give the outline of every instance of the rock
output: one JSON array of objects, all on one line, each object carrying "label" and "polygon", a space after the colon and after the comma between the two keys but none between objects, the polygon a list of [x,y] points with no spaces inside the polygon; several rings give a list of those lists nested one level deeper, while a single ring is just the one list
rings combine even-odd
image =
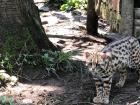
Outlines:
[{"label": "rock", "polygon": [[78,10],[75,10],[71,12],[74,17],[76,15],[81,16],[82,15],[81,11],[77,9]]},{"label": "rock", "polygon": [[39,9],[44,6],[44,3],[37,3],[35,4],[38,8]]},{"label": "rock", "polygon": [[54,25],[58,23],[58,18],[54,16],[49,16],[51,17],[46,17],[42,18],[41,16],[41,20],[43,24],[44,22],[47,23],[48,26]]},{"label": "rock", "polygon": [[29,99],[23,99],[22,102],[23,104],[28,105],[33,105],[33,100]]},{"label": "rock", "polygon": [[43,20],[42,25],[47,24],[48,24],[48,21],[44,21]]},{"label": "rock", "polygon": [[0,70],[0,73],[5,73],[7,71],[4,70]]},{"label": "rock", "polygon": [[86,26],[82,25],[78,27],[80,28],[78,29],[82,30],[86,30]]},{"label": "rock", "polygon": [[64,44],[66,42],[64,40],[60,40],[56,43]]},{"label": "rock", "polygon": [[16,76],[11,76],[8,74],[7,74],[5,70],[0,70],[0,82],[1,86],[2,84],[6,85],[11,84],[9,85],[14,86],[16,83],[17,85],[18,79]]},{"label": "rock", "polygon": [[42,6],[42,7],[38,9],[41,11],[48,12],[49,10],[50,9],[46,6]]},{"label": "rock", "polygon": [[10,79],[11,83],[10,81],[10,85],[14,86],[18,81],[18,78],[15,76],[11,76]]},{"label": "rock", "polygon": [[49,8],[43,3],[36,3],[35,5],[37,6],[40,11],[48,12],[49,10]]},{"label": "rock", "polygon": [[67,13],[63,12],[65,13],[56,12],[58,13],[53,13],[53,16],[55,16],[61,20],[65,20],[69,19],[65,14]]},{"label": "rock", "polygon": [[10,81],[10,75],[4,72],[5,73],[0,73],[0,80],[5,81],[5,82]]}]

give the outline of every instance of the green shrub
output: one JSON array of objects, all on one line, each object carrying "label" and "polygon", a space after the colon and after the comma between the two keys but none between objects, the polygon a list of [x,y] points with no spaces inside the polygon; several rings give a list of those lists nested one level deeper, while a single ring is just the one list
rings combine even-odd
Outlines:
[{"label": "green shrub", "polygon": [[42,56],[43,63],[45,67],[49,74],[49,72],[51,72],[56,73],[54,74],[61,72],[67,72],[71,70],[72,66],[70,62],[70,59],[72,55],[72,53],[70,52],[65,53],[60,51],[56,51],[54,52],[50,51],[46,51]]},{"label": "green shrub", "polygon": [[29,67],[45,68],[48,72],[49,73],[51,72],[56,73],[61,71],[64,72],[69,70],[72,68],[71,64],[69,60],[72,55],[72,53],[70,52],[65,53],[60,51],[48,51],[48,50],[40,52],[38,50],[32,39],[32,37],[28,31],[26,30],[25,29],[25,34],[21,34],[20,36],[16,36],[9,34],[7,34],[5,39],[6,39],[4,44],[3,45],[3,51],[1,55],[0,56],[0,69],[4,69],[9,72],[12,73],[13,73],[13,70],[18,70],[22,72],[21,69],[24,69],[22,68],[31,66]]},{"label": "green shrub", "polygon": [[65,0],[65,2],[62,6],[61,4],[60,10],[65,11],[67,11],[73,9],[86,9],[87,7],[87,0]]},{"label": "green shrub", "polygon": [[19,35],[15,35],[11,33],[9,33],[5,34],[5,36],[4,43],[3,43],[1,48],[0,63],[0,69],[4,69],[11,72],[12,74],[12,70],[18,66],[18,60],[22,54],[33,54],[33,53],[38,51],[38,50],[33,40],[31,35],[27,29],[23,29],[23,33],[20,34],[19,32]]},{"label": "green shrub", "polygon": [[0,96],[0,105],[15,105],[14,102],[14,98],[13,97],[5,96]]},{"label": "green shrub", "polygon": [[2,51],[5,55],[5,53],[9,53],[11,55],[15,55],[21,52],[33,52],[37,50],[36,44],[34,42],[31,35],[27,29],[24,29],[24,34],[15,35],[10,33],[6,34],[5,37],[5,42],[3,44],[3,51]]},{"label": "green shrub", "polygon": [[55,52],[47,50],[45,51],[44,51],[40,53],[20,53],[19,55],[15,56],[11,56],[7,53],[6,55],[2,55],[2,58],[1,56],[0,61],[1,67],[8,71],[10,71],[12,74],[12,70],[16,68],[20,68],[20,70],[24,68],[25,67],[29,67],[29,66],[34,68],[34,67],[45,69],[48,73],[49,76],[52,73],[56,75],[60,72],[67,72],[72,70],[72,67],[70,59],[72,55],[72,53],[70,52],[65,53],[60,51],[53,51]]},{"label": "green shrub", "polygon": [[13,59],[13,57],[7,53],[5,54],[0,56],[0,65],[2,69],[4,69],[9,70],[12,74],[12,71],[14,64],[12,63]]}]

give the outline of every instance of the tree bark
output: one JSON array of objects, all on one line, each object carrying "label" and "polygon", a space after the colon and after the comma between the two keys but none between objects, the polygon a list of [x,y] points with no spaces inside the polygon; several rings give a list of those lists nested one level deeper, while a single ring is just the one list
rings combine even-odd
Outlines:
[{"label": "tree bark", "polygon": [[51,50],[56,50],[57,48],[51,43],[46,35],[41,23],[41,20],[40,20],[38,8],[36,7],[33,1],[34,0],[15,0],[9,1],[5,0],[1,0],[0,3],[0,43],[2,44],[4,42],[4,38],[6,33],[10,33],[16,35],[25,34],[24,29],[27,28],[31,34],[34,41],[37,45],[40,50],[44,49]]},{"label": "tree bark", "polygon": [[127,36],[128,35],[133,35],[133,22],[134,14],[133,16],[134,8],[134,0],[122,0],[121,5],[121,22],[119,28],[119,32],[122,34]]},{"label": "tree bark", "polygon": [[87,15],[87,27],[86,25],[87,29],[87,34],[96,35],[98,34],[98,16],[95,10],[95,0],[88,0],[88,4]]}]

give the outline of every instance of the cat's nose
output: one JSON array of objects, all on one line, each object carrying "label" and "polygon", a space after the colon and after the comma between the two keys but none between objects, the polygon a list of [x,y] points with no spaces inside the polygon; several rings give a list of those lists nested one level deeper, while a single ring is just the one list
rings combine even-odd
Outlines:
[{"label": "cat's nose", "polygon": [[85,65],[88,66],[87,62]]},{"label": "cat's nose", "polygon": [[89,71],[93,71],[93,69],[91,68],[89,68]]}]

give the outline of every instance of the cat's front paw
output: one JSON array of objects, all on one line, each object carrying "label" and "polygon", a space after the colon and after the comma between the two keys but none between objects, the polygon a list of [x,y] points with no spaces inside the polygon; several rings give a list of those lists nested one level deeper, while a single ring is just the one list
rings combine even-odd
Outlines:
[{"label": "cat's front paw", "polygon": [[109,98],[107,97],[102,98],[100,97],[95,97],[93,100],[94,103],[98,103],[107,104],[109,103]]},{"label": "cat's front paw", "polygon": [[108,104],[109,102],[109,98],[108,97],[104,97],[102,101],[104,104]]},{"label": "cat's front paw", "polygon": [[140,78],[138,81],[138,84],[140,84]]},{"label": "cat's front paw", "polygon": [[125,85],[124,84],[119,82],[117,84],[116,82],[116,87],[121,88]]},{"label": "cat's front paw", "polygon": [[94,97],[93,102],[96,103],[102,103],[102,98],[100,97]]}]

